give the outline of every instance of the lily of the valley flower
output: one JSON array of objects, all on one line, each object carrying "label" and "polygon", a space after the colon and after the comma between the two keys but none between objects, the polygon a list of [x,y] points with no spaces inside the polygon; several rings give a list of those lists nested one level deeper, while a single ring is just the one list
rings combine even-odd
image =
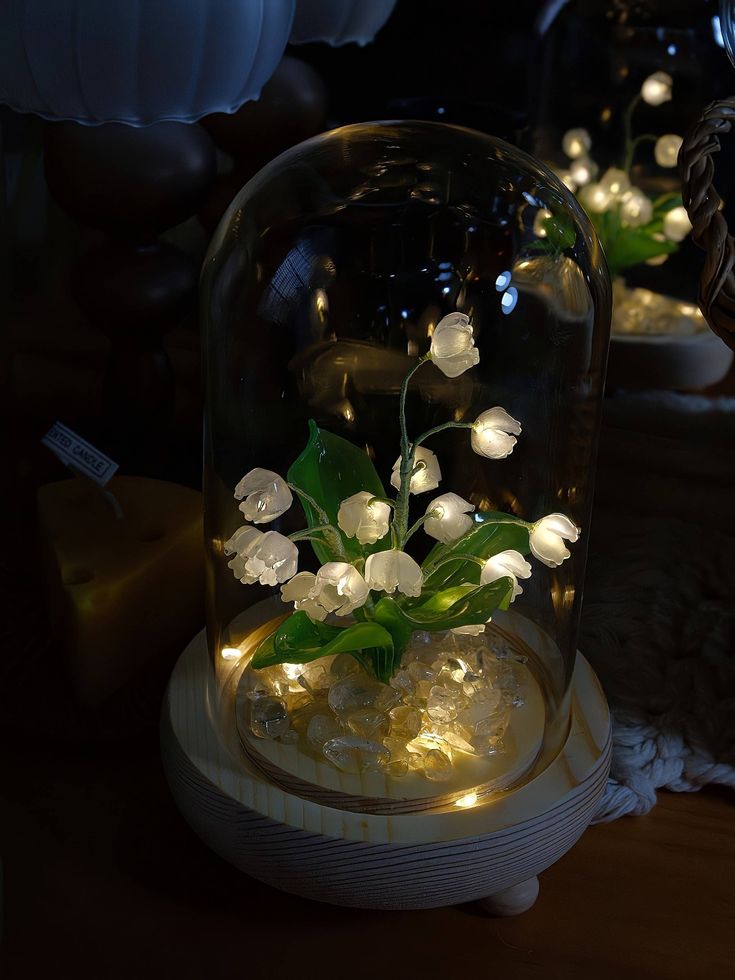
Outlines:
[{"label": "lily of the valley flower", "polygon": [[281,587],[281,594],[284,602],[292,602],[296,611],[304,611],[312,620],[322,621],[326,618],[328,610],[318,602],[314,596],[315,592],[316,575],[311,572],[305,571],[299,573]]},{"label": "lily of the valley flower", "polygon": [[330,562],[321,567],[315,575],[309,572],[301,572],[281,588],[282,599],[286,602],[293,602],[296,610],[304,611],[313,620],[322,621],[329,612],[339,616],[345,616],[364,604],[370,592],[364,578],[353,565],[343,562]]},{"label": "lily of the valley flower", "polygon": [[420,567],[411,556],[404,552],[396,549],[392,549],[370,555],[366,561],[365,570],[365,577],[369,588],[390,593],[397,591],[409,596],[415,597],[420,596],[423,582],[423,575]]},{"label": "lily of the valley flower", "polygon": [[518,582],[518,578],[527,579],[533,574],[531,566],[518,551],[510,549],[489,558],[483,566],[480,576],[480,585],[489,584],[505,576],[511,579],[513,587],[511,602],[519,595],[523,593],[523,589]]},{"label": "lily of the valley flower", "polygon": [[578,540],[580,532],[579,528],[565,515],[555,513],[543,518],[533,526],[529,536],[530,547],[534,556],[549,567],[553,568],[558,566],[566,559],[570,557],[570,553],[564,543],[564,539],[573,542]]},{"label": "lily of the valley flower", "polygon": [[[436,455],[430,450],[422,446],[418,446],[415,451],[414,460],[414,467],[409,486],[409,492],[415,494],[426,492],[437,488],[441,479],[441,472]],[[399,457],[394,464],[391,476],[391,485],[400,490],[401,485],[400,468],[403,457]]]},{"label": "lily of the valley flower", "polygon": [[479,362],[479,353],[474,344],[474,338],[470,318],[464,314],[456,312],[446,316],[438,323],[433,332],[429,356],[436,366],[449,378],[455,378]]},{"label": "lily of the valley flower", "polygon": [[364,578],[354,566],[345,562],[331,562],[322,566],[317,572],[314,587],[314,598],[330,612],[334,612],[338,616],[345,616],[364,604],[368,596],[369,588]]},{"label": "lily of the valley flower", "polygon": [[667,239],[678,243],[682,241],[691,230],[692,226],[686,210],[683,206],[678,206],[673,208],[666,213],[663,220],[663,233]]},{"label": "lily of the valley flower", "polygon": [[672,89],[673,81],[670,75],[662,71],[657,71],[645,79],[641,88],[641,96],[646,103],[651,106],[658,106],[672,99]]},{"label": "lily of the valley flower", "polygon": [[676,166],[678,161],[678,155],[682,145],[683,141],[682,137],[677,134],[669,134],[661,135],[657,140],[654,149],[654,156],[658,165],[665,168],[672,168]]},{"label": "lily of the valley flower", "polygon": [[510,416],[502,407],[497,406],[481,413],[472,426],[471,435],[471,441],[472,449],[478,454],[491,459],[503,459],[511,453],[518,439],[514,438],[522,432],[521,424]]},{"label": "lily of the valley flower", "polygon": [[275,585],[286,581],[295,575],[298,565],[298,551],[295,544],[287,537],[275,531],[262,532],[250,527],[241,527],[224,546],[228,554],[235,552],[235,556],[228,564],[237,578],[245,584],[252,584],[258,581],[264,585]]},{"label": "lily of the valley flower", "polygon": [[424,522],[424,529],[427,534],[445,544],[453,542],[469,531],[473,525],[473,521],[469,514],[475,510],[475,506],[454,493],[449,492],[434,499],[429,505],[426,512],[427,516]]},{"label": "lily of the valley flower", "polygon": [[239,509],[249,521],[258,524],[268,523],[278,518],[291,506],[293,498],[290,490],[283,478],[276,473],[267,469],[255,468],[248,472],[238,483],[234,492],[235,499],[242,500]]},{"label": "lily of the valley flower", "polygon": [[361,491],[342,501],[338,511],[337,519],[338,527],[349,537],[356,537],[360,544],[373,544],[387,533],[389,525],[391,511],[388,504],[374,499],[374,495],[367,491]]}]

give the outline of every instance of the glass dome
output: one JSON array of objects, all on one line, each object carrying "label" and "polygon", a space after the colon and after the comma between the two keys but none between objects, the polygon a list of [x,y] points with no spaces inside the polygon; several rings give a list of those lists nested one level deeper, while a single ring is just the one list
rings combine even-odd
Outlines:
[{"label": "glass dome", "polygon": [[[573,197],[548,169],[510,145],[469,130],[427,122],[382,122],[342,128],[299,145],[274,161],[241,189],[218,228],[203,269],[203,307],[206,381],[205,490],[208,555],[208,642],[220,691],[232,700],[243,747],[272,773],[295,772],[294,758],[303,751],[313,762],[287,785],[326,784],[349,799],[432,797],[515,784],[549,764],[566,738],[585,564],[595,456],[609,332],[609,280],[595,233]],[[408,494],[401,494],[397,457],[409,459],[415,443]],[[395,742],[402,726],[416,738],[408,748]],[[403,443],[399,406],[406,395]],[[500,726],[488,734],[488,711]],[[414,708],[424,724],[416,737]],[[339,776],[330,776],[320,748]],[[317,647],[333,654],[320,664]],[[335,529],[313,532],[321,520]]]}]

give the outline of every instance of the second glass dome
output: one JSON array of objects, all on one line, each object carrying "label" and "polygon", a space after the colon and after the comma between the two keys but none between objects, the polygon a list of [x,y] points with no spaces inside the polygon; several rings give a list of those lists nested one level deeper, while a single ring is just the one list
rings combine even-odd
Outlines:
[{"label": "second glass dome", "polygon": [[[594,232],[572,196],[545,167],[510,145],[472,131],[425,122],[385,122],[342,128],[302,144],[275,160],[241,190],[216,232],[203,272],[206,391],[205,499],[209,570],[208,637],[216,675],[238,691],[245,748],[280,771],[301,751],[317,762],[311,779],[353,798],[432,797],[512,784],[549,764],[566,738],[587,544],[595,452],[609,331],[609,280]],[[491,601],[484,631],[476,612],[469,629],[436,631],[408,628],[394,661],[380,660],[372,646],[339,653],[333,678],[318,673],[309,651],[341,630],[373,619],[372,610],[396,602],[414,623],[427,624],[433,607],[445,608],[492,576],[484,564],[499,555],[509,576],[515,570],[523,593]],[[405,417],[409,448],[421,433],[452,423],[426,440],[441,473],[402,502],[394,469],[402,450],[399,404],[402,381],[432,350],[406,386]],[[500,534],[497,546],[486,543],[465,563],[466,577],[438,582],[436,556],[487,521],[516,524],[520,536]],[[479,701],[501,700],[493,750],[481,711],[472,713],[473,677],[494,665]],[[391,592],[384,559],[369,558],[403,549],[421,567],[421,580],[407,585],[413,564]],[[296,598],[304,631],[283,646],[269,638],[293,609],[282,600]],[[329,552],[329,531],[316,532],[316,548],[302,535],[308,511],[319,524],[318,503],[342,540]],[[305,578],[330,562],[351,564],[358,578],[341,575]],[[362,489],[380,517],[353,504],[338,517],[339,504]],[[442,337],[468,352],[468,362],[442,360]],[[343,704],[326,689],[345,674],[353,700]],[[246,664],[256,648],[278,667],[254,670]],[[432,502],[451,492],[463,500],[446,503],[426,516]],[[507,551],[522,553],[533,574],[510,561]],[[469,426],[496,406],[508,414],[485,416],[486,426]],[[298,549],[298,579],[285,538]],[[354,695],[356,672],[371,692]],[[565,523],[537,524],[548,515],[563,515]],[[262,469],[280,475],[283,485],[263,478]],[[417,710],[422,731],[412,732]]]}]

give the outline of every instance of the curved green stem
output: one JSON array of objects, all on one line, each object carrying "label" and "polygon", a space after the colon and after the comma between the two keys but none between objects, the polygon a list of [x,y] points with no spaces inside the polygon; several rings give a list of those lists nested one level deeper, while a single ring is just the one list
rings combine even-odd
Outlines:
[{"label": "curved green stem", "polygon": [[461,428],[472,429],[475,423],[453,422],[447,422],[431,429],[421,435],[415,440],[413,445],[415,447],[421,444],[429,438],[444,430],[455,428]]},{"label": "curved green stem", "polygon": [[307,501],[317,514],[322,524],[326,525],[330,524],[329,517],[320,505],[316,501],[313,497],[293,483],[287,483],[287,486],[297,494],[301,499]]},{"label": "curved green stem", "polygon": [[623,169],[629,177],[635,147],[632,135],[632,118],[635,110],[641,101],[642,97],[639,91],[631,101],[624,111],[623,118],[625,145],[626,148]]},{"label": "curved green stem", "polygon": [[434,512],[431,511],[426,513],[413,524],[408,530],[405,535],[403,543],[405,544],[412,536],[425,522]]},{"label": "curved green stem", "polygon": [[419,359],[417,363],[408,371],[401,385],[399,401],[399,417],[401,432],[400,488],[397,497],[394,520],[400,547],[405,540],[408,521],[408,503],[410,488],[410,478],[413,470],[414,448],[410,446],[407,430],[405,407],[406,399],[410,380],[416,372],[429,358],[427,356]]}]

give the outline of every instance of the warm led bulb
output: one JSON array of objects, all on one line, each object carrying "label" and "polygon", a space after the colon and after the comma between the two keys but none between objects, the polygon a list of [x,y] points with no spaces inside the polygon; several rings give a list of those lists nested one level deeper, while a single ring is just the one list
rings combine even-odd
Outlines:
[{"label": "warm led bulb", "polygon": [[677,164],[679,151],[683,142],[682,137],[675,134],[664,134],[656,142],[654,150],[655,159],[659,166],[666,168],[674,168]]},{"label": "warm led bulb", "polygon": [[586,155],[591,148],[592,142],[589,132],[583,128],[574,128],[567,131],[562,138],[562,147],[565,154],[571,159],[577,159]]},{"label": "warm led bulb", "polygon": [[681,242],[691,230],[692,226],[685,208],[682,206],[671,209],[665,216],[663,222],[663,232],[666,238],[674,242]]},{"label": "warm led bulb", "polygon": [[468,793],[455,801],[455,806],[461,808],[469,808],[475,806],[478,801],[478,795],[475,793]]},{"label": "warm led bulb", "polygon": [[641,96],[648,105],[658,106],[672,99],[672,89],[673,81],[670,75],[662,71],[658,71],[649,76],[643,83],[641,89]]}]

